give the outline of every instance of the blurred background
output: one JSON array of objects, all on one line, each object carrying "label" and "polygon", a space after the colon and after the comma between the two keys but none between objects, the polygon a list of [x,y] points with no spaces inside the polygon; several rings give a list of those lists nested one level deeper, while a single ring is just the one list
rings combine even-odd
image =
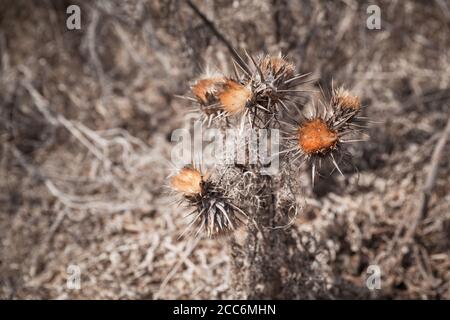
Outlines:
[{"label": "blurred background", "polygon": [[[225,241],[202,239],[197,242],[177,238],[187,225],[184,209],[176,206],[167,194],[166,177],[170,172],[171,132],[184,125],[189,103],[174,96],[186,94],[193,80],[209,67],[231,72],[231,58],[227,48],[186,1],[113,0],[103,1],[0,0],[0,298],[173,299],[214,299],[231,297],[229,262]],[[239,51],[245,49],[253,54],[282,52],[303,72],[313,72],[323,87],[344,85],[358,95],[367,107],[364,112],[373,122],[368,130],[371,140],[353,146],[354,163],[358,170],[320,180],[314,190],[306,187],[303,211],[293,226],[314,237],[318,248],[326,253],[317,261],[332,298],[391,298],[450,299],[450,145],[442,139],[450,113],[450,2],[446,0],[424,1],[377,1],[237,0],[191,1]],[[369,30],[366,25],[368,4],[378,4],[381,14],[381,30]],[[366,287],[368,265],[378,265],[381,271],[381,289],[372,291]],[[66,25],[68,5],[81,7],[81,30],[69,30]],[[80,288],[68,285],[74,271],[79,272]],[[432,161],[432,153],[441,144],[439,161]],[[427,175],[433,167],[437,177],[427,184]]]}]

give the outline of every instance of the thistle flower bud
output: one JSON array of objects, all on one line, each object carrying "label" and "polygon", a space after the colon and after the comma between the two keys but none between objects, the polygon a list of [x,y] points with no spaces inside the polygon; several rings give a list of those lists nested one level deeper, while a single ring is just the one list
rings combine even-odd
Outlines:
[{"label": "thistle flower bud", "polygon": [[172,188],[176,191],[181,193],[185,196],[191,196],[200,195],[202,192],[203,178],[201,174],[198,170],[192,168],[186,167],[181,169],[179,173],[171,178],[170,184]]},{"label": "thistle flower bud", "polygon": [[339,108],[345,110],[351,111],[355,111],[356,112],[360,110],[361,106],[360,100],[358,96],[353,95],[347,90],[342,87],[340,87],[334,91],[333,95],[331,99],[331,105],[335,108]]},{"label": "thistle flower bud", "polygon": [[276,56],[271,56],[267,55],[260,57],[255,65],[256,70],[251,79],[252,85],[255,93],[258,97],[257,101],[259,102],[269,110],[276,111],[276,107],[281,103],[284,107],[283,100],[291,100],[287,98],[297,95],[302,91],[295,88],[304,83],[300,79],[307,75],[294,74],[295,70],[295,66],[280,55]]},{"label": "thistle flower bud", "polygon": [[228,114],[232,115],[236,115],[242,113],[245,109],[248,103],[252,98],[252,92],[250,88],[239,83],[233,80],[229,79],[225,83],[222,90],[219,94],[219,99],[221,103],[223,108]]},{"label": "thistle flower bud", "polygon": [[192,92],[195,98],[194,100],[198,103],[200,112],[200,117],[203,121],[203,123],[207,122],[209,126],[215,117],[221,114],[223,110],[218,99],[218,93],[221,89],[227,78],[219,75],[200,79],[191,87]]},{"label": "thistle flower bud", "polygon": [[[328,159],[342,175],[342,172],[335,158],[343,160],[344,156],[351,157],[351,154],[344,150],[343,145],[351,142],[364,141],[362,140],[351,140],[347,137],[360,133],[364,126],[356,123],[359,119],[357,116],[361,108],[359,98],[352,95],[349,91],[342,89],[337,89],[328,104],[320,101],[311,105],[313,113],[311,117],[307,117],[291,126],[287,139],[288,141],[285,152],[287,157],[293,157],[294,161],[298,159],[312,163],[312,177],[313,183],[316,170],[316,164],[322,165],[322,159]],[[320,110],[321,105],[325,110]]]},{"label": "thistle flower bud", "polygon": [[201,104],[205,106],[210,105],[217,102],[217,93],[225,81],[225,77],[214,77],[212,78],[207,78],[198,80],[192,87],[192,92],[199,102]]},{"label": "thistle flower bud", "polygon": [[271,77],[275,78],[281,74],[286,78],[290,78],[294,75],[295,67],[292,63],[286,61],[281,55],[277,56],[269,56],[268,55],[261,57],[258,66],[265,78]]},{"label": "thistle flower bud", "polygon": [[186,167],[170,179],[170,184],[173,190],[181,194],[188,205],[195,209],[189,215],[193,216],[192,220],[183,234],[188,233],[198,236],[202,231],[206,233],[208,237],[214,237],[228,234],[240,226],[246,220],[246,215],[241,209],[234,205],[226,195],[224,190],[222,189],[206,175],[202,175],[200,171],[194,168]]}]

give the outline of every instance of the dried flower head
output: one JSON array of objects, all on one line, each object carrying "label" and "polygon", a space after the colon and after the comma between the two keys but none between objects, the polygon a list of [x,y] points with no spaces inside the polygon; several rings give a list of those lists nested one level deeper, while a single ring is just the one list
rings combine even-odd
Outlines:
[{"label": "dried flower head", "polygon": [[192,220],[183,234],[188,233],[198,236],[203,231],[210,237],[220,236],[228,234],[233,231],[245,221],[246,217],[245,213],[231,202],[229,198],[225,195],[225,191],[222,189],[206,175],[202,175],[200,171],[194,168],[185,167],[176,175],[171,178],[170,183],[171,187],[177,192],[181,193],[183,197],[194,210],[189,215],[193,216]]},{"label": "dried flower head", "polygon": [[267,78],[272,77],[276,77],[283,73],[284,73],[284,77],[289,78],[294,75],[295,67],[292,63],[286,61],[281,55],[277,56],[271,56],[267,55],[260,58],[258,65],[263,75]]},{"label": "dried flower head", "polygon": [[340,87],[334,91],[333,95],[331,99],[331,103],[335,108],[339,108],[350,111],[359,111],[361,107],[361,105],[359,97],[353,95],[347,90],[342,87]]},{"label": "dried flower head", "polygon": [[223,109],[218,98],[218,95],[227,79],[224,76],[215,74],[215,75],[197,80],[191,88],[191,90],[195,98],[183,97],[183,98],[195,101],[197,104],[196,112],[200,111],[199,115],[203,123],[207,122],[209,127],[211,125],[212,121],[223,113]]},{"label": "dried flower head", "polygon": [[322,165],[322,160],[328,159],[342,175],[342,172],[337,163],[346,157],[351,159],[351,154],[343,149],[343,145],[351,142],[364,141],[348,138],[361,132],[364,126],[358,123],[359,118],[357,116],[360,110],[359,98],[354,96],[348,91],[340,89],[336,91],[327,104],[320,100],[310,106],[313,112],[310,117],[303,116],[301,121],[291,124],[291,129],[288,130],[287,139],[288,143],[285,151],[283,151],[289,159],[306,161],[312,163],[312,173],[313,183],[316,171],[316,167]]},{"label": "dried flower head", "polygon": [[318,118],[304,122],[298,129],[298,143],[301,150],[306,154],[314,154],[321,153],[323,154],[335,148],[336,144],[338,141],[338,134],[333,130],[329,126],[325,120]]},{"label": "dried flower head", "polygon": [[221,87],[225,81],[225,77],[214,77],[208,78],[198,80],[192,87],[192,92],[199,102],[201,104],[205,106],[213,104],[217,102],[217,94]]},{"label": "dried flower head", "polygon": [[203,178],[199,170],[192,168],[186,167],[181,169],[179,173],[171,178],[170,184],[172,188],[176,191],[181,193],[186,196],[193,196],[202,194]]},{"label": "dried flower head", "polygon": [[251,57],[249,58],[253,61],[255,70],[250,78],[251,83],[255,98],[256,108],[254,108],[254,113],[263,113],[272,115],[272,120],[276,120],[280,111],[283,110],[289,113],[290,108],[288,105],[298,99],[305,98],[305,93],[311,90],[302,86],[311,80],[307,78],[308,74],[295,74],[295,66],[284,58],[280,53],[278,56],[265,55],[260,57],[257,62]]},{"label": "dried flower head", "polygon": [[219,94],[219,99],[224,110],[226,112],[230,115],[236,115],[241,113],[245,111],[247,104],[251,101],[252,97],[252,92],[250,88],[235,81],[230,79],[228,79],[223,86],[223,88]]}]

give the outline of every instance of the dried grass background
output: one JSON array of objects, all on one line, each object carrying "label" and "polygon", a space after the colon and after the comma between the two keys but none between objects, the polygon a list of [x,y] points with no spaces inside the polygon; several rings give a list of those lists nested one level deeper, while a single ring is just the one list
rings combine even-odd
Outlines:
[{"label": "dried grass background", "polygon": [[[185,124],[186,102],[173,96],[187,92],[190,81],[203,71],[206,64],[224,69],[231,69],[227,49],[183,1],[112,0],[108,1],[7,1],[0,1],[0,141],[0,298],[51,298],[214,299],[231,297],[229,256],[224,241],[202,239],[198,241],[177,239],[186,225],[183,208],[178,208],[166,194],[165,179],[170,170],[171,132]],[[382,31],[366,30],[367,3],[351,0],[339,1],[237,0],[233,1],[193,1],[234,45],[253,53],[283,51],[303,72],[312,71],[326,88],[331,82],[345,84],[361,97],[368,117],[378,122],[370,127],[371,140],[354,147],[355,161],[359,174],[349,170],[345,179],[336,175],[319,181],[314,190],[306,189],[304,208],[294,226],[316,241],[298,250],[323,252],[317,258],[331,298],[450,298],[450,144],[444,147],[427,215],[422,219],[417,212],[432,153],[450,116],[450,5],[447,0],[425,1],[376,1],[382,12]],[[79,3],[82,11],[82,30],[68,31],[65,26],[66,6]],[[370,291],[365,287],[366,268],[371,264],[378,264],[382,272],[382,290]],[[69,290],[66,285],[69,264],[79,265],[82,271],[81,290]],[[295,276],[291,282],[301,291],[306,284],[295,283]]]}]

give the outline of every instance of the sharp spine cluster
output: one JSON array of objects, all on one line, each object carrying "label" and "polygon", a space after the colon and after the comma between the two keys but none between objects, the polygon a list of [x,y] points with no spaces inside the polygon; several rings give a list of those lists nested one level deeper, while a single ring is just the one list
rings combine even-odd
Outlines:
[{"label": "sharp spine cluster", "polygon": [[317,167],[322,167],[322,160],[329,160],[341,175],[343,175],[336,158],[343,158],[345,155],[351,157],[351,154],[343,150],[343,144],[363,140],[346,140],[345,137],[357,134],[365,127],[362,119],[358,117],[361,107],[360,101],[359,97],[352,95],[349,91],[342,88],[334,90],[329,102],[319,101],[312,106],[313,114],[309,117],[303,116],[304,119],[297,121],[292,125],[287,139],[290,143],[284,152],[286,153],[285,157],[290,158],[294,162],[299,159],[310,162],[312,166],[312,183],[314,184],[315,176],[317,172]]},{"label": "sharp spine cluster", "polygon": [[223,190],[208,176],[202,174],[199,170],[189,167],[184,167],[175,175],[171,178],[170,183],[171,187],[183,196],[183,200],[187,202],[194,210],[188,214],[193,216],[192,220],[182,235],[187,233],[192,235],[197,236],[203,231],[209,237],[214,237],[226,235],[232,232],[244,223],[247,216],[242,210],[232,203]]}]

